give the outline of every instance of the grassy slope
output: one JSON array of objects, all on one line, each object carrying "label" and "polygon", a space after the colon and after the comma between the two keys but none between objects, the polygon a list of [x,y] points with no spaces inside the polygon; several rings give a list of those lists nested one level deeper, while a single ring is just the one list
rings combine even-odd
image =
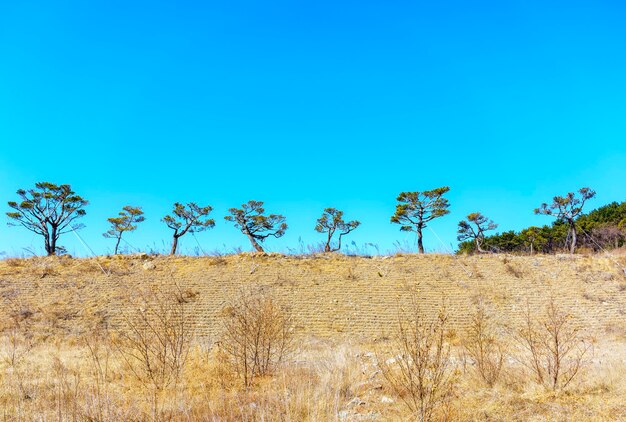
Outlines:
[{"label": "grassy slope", "polygon": [[[454,328],[461,338],[475,301],[482,296],[506,325],[517,325],[527,305],[538,310],[551,295],[580,318],[597,341],[581,378],[565,392],[555,393],[540,388],[513,362],[508,363],[504,377],[493,389],[478,381],[472,369],[460,365],[460,379],[450,416],[454,420],[620,420],[626,417],[626,280],[621,266],[626,266],[626,260],[586,256],[486,257],[408,256],[369,259],[338,256],[304,258],[246,254],[221,258],[105,257],[94,259],[44,258],[0,261],[0,296],[3,301],[0,318],[5,327],[18,326],[18,331],[4,331],[0,337],[0,405],[6,416],[24,420],[57,419],[68,420],[102,410],[93,401],[93,397],[103,397],[108,407],[103,419],[149,419],[150,395],[124,370],[113,347],[110,374],[96,396],[94,367],[85,346],[95,325],[116,326],[127,307],[126,300],[148,285],[169,288],[176,282],[191,300],[199,333],[215,339],[220,315],[242,288],[266,289],[292,307],[302,342],[294,363],[248,393],[223,387],[214,362],[199,346],[192,354],[180,394],[163,400],[174,419],[265,420],[400,420],[409,417],[400,399],[387,389],[376,367],[373,340],[393,331],[398,311],[407,301],[407,289],[417,288],[424,309],[431,310],[444,299]],[[19,362],[13,365],[9,358],[16,349]]]},{"label": "grassy slope", "polygon": [[[342,256],[292,257],[273,255],[242,254],[237,256],[200,258],[138,257],[104,257],[91,259],[45,258],[0,261],[0,297],[5,299],[4,311],[27,314],[43,331],[72,333],[101,322],[116,325],[126,295],[145,285],[170,286],[175,283],[195,299],[193,303],[201,335],[215,335],[218,327],[216,322],[229,301],[243,288],[268,290],[293,309],[298,332],[319,337],[350,336],[365,340],[375,339],[389,331],[396,321],[399,306],[406,304],[408,289],[417,288],[424,309],[431,309],[443,300],[450,311],[453,326],[461,330],[467,323],[472,304],[480,297],[485,298],[507,323],[517,323],[528,302],[531,308],[540,307],[552,294],[563,305],[568,307],[599,335],[623,330],[626,316],[626,279],[618,264],[608,258],[587,256],[552,256],[518,257],[495,255],[457,258],[437,255],[363,258]],[[619,265],[626,266],[626,259],[622,257]],[[104,275],[100,267],[111,274]]]}]

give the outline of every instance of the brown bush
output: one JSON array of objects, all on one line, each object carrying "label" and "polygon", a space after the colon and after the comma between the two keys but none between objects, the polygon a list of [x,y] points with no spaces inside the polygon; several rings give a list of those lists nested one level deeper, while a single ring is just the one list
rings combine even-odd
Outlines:
[{"label": "brown bush", "polygon": [[496,383],[501,373],[506,353],[506,346],[499,335],[497,326],[492,315],[486,309],[484,303],[479,302],[475,312],[472,316],[471,320],[463,341],[463,346],[467,354],[474,362],[476,370],[480,378],[490,387]]},{"label": "brown bush", "polygon": [[221,348],[227,364],[243,382],[244,386],[249,387],[255,378],[272,373],[292,350],[292,319],[289,311],[278,303],[272,296],[261,292],[243,291],[240,296],[231,306],[227,308],[222,322],[223,332],[221,339]]},{"label": "brown bush", "polygon": [[136,293],[136,298],[130,299],[129,311],[123,314],[124,326],[118,330],[119,339],[115,344],[126,367],[148,394],[153,420],[162,420],[162,397],[167,389],[175,393],[180,383],[193,338],[193,326],[192,315],[188,310],[189,296],[176,285],[168,291],[154,288]]},{"label": "brown bush", "polygon": [[580,326],[572,315],[561,310],[555,299],[551,298],[542,316],[536,316],[527,304],[527,307],[523,326],[517,330],[515,337],[523,353],[518,359],[531,372],[538,383],[554,390],[566,388],[579,372],[583,364],[585,355],[590,351],[591,344],[582,334],[582,330]]},{"label": "brown bush", "polygon": [[413,414],[421,421],[429,421],[435,419],[445,419],[445,414],[456,380],[450,364],[450,346],[447,340],[449,334],[447,313],[444,307],[440,309],[435,319],[429,321],[414,297],[410,313],[400,315],[396,335],[391,345],[377,355],[377,359],[382,375],[393,392],[400,397]]}]

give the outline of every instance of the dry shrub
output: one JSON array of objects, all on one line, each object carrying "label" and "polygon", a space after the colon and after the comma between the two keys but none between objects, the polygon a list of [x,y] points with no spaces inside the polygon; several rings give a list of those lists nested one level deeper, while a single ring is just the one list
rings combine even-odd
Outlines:
[{"label": "dry shrub", "polygon": [[24,261],[23,259],[15,258],[8,258],[4,260],[4,263],[9,267],[15,268],[19,268],[23,266]]},{"label": "dry shrub", "polygon": [[83,409],[83,414],[87,419],[97,421],[112,420],[120,416],[117,406],[114,405],[111,390],[110,382],[113,351],[113,344],[111,339],[109,333],[97,327],[91,334],[84,337],[82,341],[88,352],[87,361],[88,372],[91,377],[90,382],[85,391],[85,395]]},{"label": "dry shrub", "polygon": [[545,310],[544,315],[536,316],[527,304],[523,326],[517,330],[514,337],[524,353],[517,358],[532,374],[536,382],[554,390],[563,389],[574,379],[579,372],[584,362],[584,358],[591,348],[591,343],[582,334],[582,329],[571,314],[561,310],[555,299],[551,298]]},{"label": "dry shrub", "polygon": [[[354,356],[354,350],[343,345],[338,347],[324,341],[324,344],[308,345],[305,349],[295,350],[289,356],[294,358],[281,365],[270,377],[257,378],[251,388],[241,388],[242,384],[221,385],[221,380],[215,379],[209,391],[203,391],[204,402],[197,393],[194,399],[197,404],[192,407],[191,420],[232,421],[318,421],[351,420],[350,416],[363,409],[351,407],[350,403],[358,394],[365,393],[373,385],[378,384],[377,380],[367,381],[376,368],[367,371]],[[217,365],[216,358],[212,358],[211,365]]]},{"label": "dry shrub", "polygon": [[70,368],[61,360],[59,356],[54,356],[52,362],[52,389],[53,393],[52,402],[54,404],[57,420],[77,420],[80,414],[79,407],[79,396],[81,392],[81,376],[79,371],[74,368]]},{"label": "dry shrub", "polygon": [[34,346],[32,335],[28,332],[18,326],[13,326],[3,334],[0,343],[0,348],[2,352],[0,356],[7,367],[6,371],[0,379],[17,397],[16,401],[20,403],[25,400],[29,400],[32,397],[29,379],[31,375],[28,367],[27,360],[31,353]]},{"label": "dry shrub", "polygon": [[470,324],[465,334],[463,345],[465,351],[474,362],[477,373],[482,380],[490,387],[496,383],[501,373],[506,354],[506,346],[498,332],[498,327],[495,322],[493,316],[487,311],[484,303],[480,300],[474,313],[471,318]]},{"label": "dry shrub", "polygon": [[524,271],[516,266],[516,265],[507,262],[506,264],[505,262],[505,268],[507,272],[516,278],[520,278],[520,279],[524,277]]},{"label": "dry shrub", "polygon": [[256,377],[268,375],[272,373],[292,350],[293,342],[292,330],[293,326],[291,314],[285,307],[280,305],[272,296],[262,292],[244,291],[240,296],[231,306],[227,308],[222,322],[223,330],[221,341],[221,347],[227,364],[243,382],[244,386],[249,387]]},{"label": "dry shrub", "polygon": [[[396,335],[388,349],[378,353],[377,359],[382,375],[393,392],[400,397],[413,414],[421,421],[440,420],[446,417],[456,380],[450,361],[450,351],[447,309],[442,306],[434,319],[429,320],[420,307],[414,296],[411,312],[400,316]],[[391,354],[393,358],[385,358]]]},{"label": "dry shrub", "polygon": [[163,400],[169,392],[175,395],[182,379],[183,373],[193,338],[193,320],[188,308],[189,297],[175,284],[172,289],[167,291],[155,288],[139,292],[136,299],[130,300],[128,312],[123,314],[124,327],[117,331],[119,338],[115,344],[126,367],[147,393],[153,420],[164,419]]},{"label": "dry shrub", "polygon": [[359,277],[355,270],[355,267],[349,267],[347,271],[346,278],[347,280],[356,281],[360,278]]}]

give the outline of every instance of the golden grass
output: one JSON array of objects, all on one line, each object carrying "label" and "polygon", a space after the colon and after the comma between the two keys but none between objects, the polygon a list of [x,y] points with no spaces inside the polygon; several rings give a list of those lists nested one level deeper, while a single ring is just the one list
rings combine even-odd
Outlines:
[{"label": "golden grass", "polygon": [[[85,259],[39,258],[0,261],[0,294],[3,304],[0,314],[0,414],[7,420],[294,420],[410,420],[411,416],[381,375],[375,354],[395,329],[400,308],[409,306],[406,290],[418,288],[421,305],[426,311],[445,300],[456,339],[452,337],[452,363],[458,379],[447,415],[450,420],[626,420],[626,277],[614,260],[598,256],[472,257],[457,258],[442,255],[360,258],[339,256],[289,257],[278,255],[243,254],[236,256],[199,258],[135,256]],[[593,351],[586,359],[584,371],[567,389],[555,392],[538,385],[517,361],[508,355],[497,383],[488,388],[464,356],[461,343],[476,302],[486,302],[504,326],[518,325],[527,303],[539,310],[551,296],[573,313],[595,339]],[[195,336],[179,382],[155,393],[132,375],[120,352],[118,330],[123,328],[122,314],[129,310],[128,294],[154,285],[165,290],[175,285],[181,288],[192,312]],[[241,290],[253,286],[268,292],[292,309],[297,341],[296,352],[276,371],[245,389],[222,362],[219,350],[219,317]],[[626,267],[626,256],[618,256],[619,264]]]},{"label": "golden grass", "polygon": [[[377,367],[372,345],[354,345],[310,339],[303,342],[300,351],[273,376],[259,379],[251,389],[242,389],[234,379],[221,372],[219,361],[214,354],[196,344],[185,369],[183,382],[177,387],[160,392],[161,405],[156,420],[291,420],[295,421],[342,420],[389,420],[410,419],[411,415],[385,383]],[[87,419],[116,420],[152,420],[152,397],[129,373],[115,352],[111,351],[108,373],[99,385],[97,371],[86,348],[80,344],[63,342],[55,344],[41,343],[35,345],[17,364],[11,365],[4,354],[0,367],[0,407],[7,420],[83,420]],[[518,367],[510,365],[505,368],[505,376],[490,389],[476,377],[472,367],[457,366],[458,382],[448,413],[451,420],[586,420],[622,420],[626,415],[626,370],[624,345],[603,344],[602,349],[611,357],[599,363],[589,363],[586,374],[574,385],[565,391],[551,392],[537,385]]]}]

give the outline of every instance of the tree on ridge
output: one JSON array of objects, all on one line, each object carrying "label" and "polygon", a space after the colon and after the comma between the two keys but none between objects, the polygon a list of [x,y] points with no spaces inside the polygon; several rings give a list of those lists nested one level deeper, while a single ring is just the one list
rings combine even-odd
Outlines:
[{"label": "tree on ridge", "polygon": [[176,255],[178,244],[178,239],[187,233],[194,233],[203,231],[215,227],[215,221],[209,217],[210,212],[214,209],[210,206],[201,207],[192,202],[185,205],[175,202],[173,211],[171,215],[166,215],[162,220],[170,229],[174,230],[171,250],[170,255]]},{"label": "tree on ridge", "polygon": [[[325,252],[332,252],[339,251],[341,248],[342,237],[348,234],[357,228],[361,223],[356,220],[345,222],[343,219],[343,212],[334,208],[326,208],[321,216],[317,221],[315,228],[316,231],[320,233],[327,233],[327,238],[324,249]],[[332,238],[337,231],[338,233],[338,242],[336,247],[331,247]]]},{"label": "tree on ridge", "polygon": [[6,213],[10,220],[9,225],[14,226],[20,225],[28,230],[44,237],[44,247],[48,256],[56,255],[58,249],[63,248],[57,243],[60,236],[71,231],[81,229],[85,225],[73,223],[86,214],[84,208],[89,202],[75,193],[68,184],[57,185],[49,182],[37,182],[34,189],[19,189],[17,193],[21,202],[9,201],[8,206],[14,210]]},{"label": "tree on ridge", "polygon": [[264,215],[265,211],[263,207],[264,202],[258,201],[250,200],[239,208],[229,208],[230,215],[224,217],[226,221],[233,222],[235,227],[239,229],[249,240],[254,249],[259,252],[265,252],[261,244],[269,237],[279,238],[283,236],[288,227],[284,216],[277,214]]},{"label": "tree on ridge", "polygon": [[460,221],[458,225],[457,239],[462,242],[468,240],[474,241],[476,249],[479,253],[487,252],[481,248],[485,237],[485,232],[488,231],[493,230],[499,226],[485,216],[478,212],[474,212],[469,214],[466,218],[468,219]]},{"label": "tree on ridge", "polygon": [[583,187],[578,190],[579,198],[573,191],[564,196],[555,196],[551,204],[544,203],[538,208],[534,210],[534,214],[539,214],[552,216],[559,220],[564,221],[568,226],[567,244],[569,242],[569,252],[574,254],[577,242],[577,232],[575,218],[581,214],[584,205],[586,201],[593,198],[597,193],[588,187]]},{"label": "tree on ridge", "polygon": [[119,247],[123,233],[133,231],[137,229],[139,223],[145,221],[141,207],[135,207],[128,205],[123,207],[122,211],[119,212],[117,217],[108,218],[107,221],[111,224],[111,228],[102,235],[106,238],[113,238],[117,240],[114,248],[114,254],[118,254]]},{"label": "tree on ridge", "polygon": [[443,216],[449,213],[449,203],[447,199],[442,196],[451,189],[445,186],[426,191],[402,192],[397,198],[398,202],[395,213],[391,218],[391,223],[401,224],[400,231],[413,231],[417,233],[417,240],[419,253],[423,254],[424,252],[422,231],[430,221]]}]

